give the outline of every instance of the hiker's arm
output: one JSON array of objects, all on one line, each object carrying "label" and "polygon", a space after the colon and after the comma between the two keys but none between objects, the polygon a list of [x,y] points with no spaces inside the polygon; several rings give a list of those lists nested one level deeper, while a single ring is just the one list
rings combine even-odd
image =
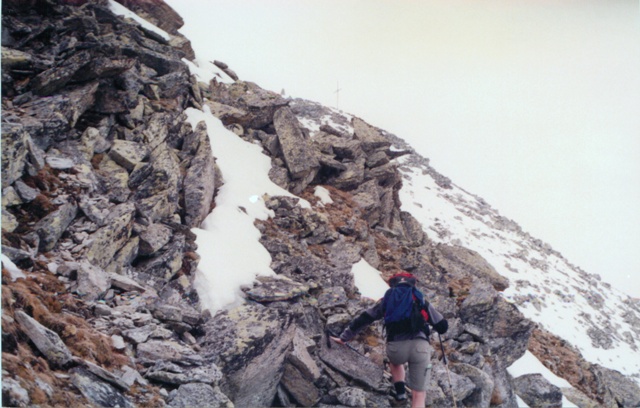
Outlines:
[{"label": "hiker's arm", "polygon": [[433,326],[434,330],[440,334],[444,334],[448,329],[448,322],[439,311],[437,311],[429,302],[428,307],[429,323]]},{"label": "hiker's arm", "polygon": [[376,320],[380,319],[382,316],[382,309],[381,302],[377,302],[376,305],[371,308],[364,311],[350,323],[348,327],[344,330],[340,336],[340,339],[345,342],[352,340],[359,331],[370,324]]}]

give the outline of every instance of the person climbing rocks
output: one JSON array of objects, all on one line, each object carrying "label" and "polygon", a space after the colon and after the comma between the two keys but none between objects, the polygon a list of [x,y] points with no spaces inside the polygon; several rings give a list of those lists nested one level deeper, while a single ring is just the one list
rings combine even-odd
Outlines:
[{"label": "person climbing rocks", "polygon": [[357,333],[375,321],[384,318],[384,322],[386,334],[386,351],[389,362],[392,379],[394,387],[392,394],[396,401],[407,401],[407,394],[405,384],[405,364],[408,363],[409,375],[407,384],[412,392],[411,407],[425,407],[426,391],[430,378],[432,349],[429,343],[429,324],[440,334],[444,334],[448,329],[448,321],[430,303],[426,302],[421,291],[416,288],[417,280],[415,276],[405,271],[398,271],[387,281],[390,287],[385,294],[375,305],[359,314],[338,337],[330,337],[334,341],[341,344],[345,344],[353,339]]}]

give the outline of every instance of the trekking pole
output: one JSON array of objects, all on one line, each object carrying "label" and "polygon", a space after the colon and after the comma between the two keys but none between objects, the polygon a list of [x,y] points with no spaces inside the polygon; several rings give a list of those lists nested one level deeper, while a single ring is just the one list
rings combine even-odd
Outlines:
[{"label": "trekking pole", "polygon": [[[327,339],[327,344],[328,348],[331,348],[331,342],[330,337],[334,337],[339,338],[339,336],[327,329],[325,332]],[[355,352],[362,356],[365,356],[353,346],[348,343],[349,342],[344,342],[343,344]]]},{"label": "trekking pole", "polygon": [[456,401],[451,382],[450,373],[448,368],[448,364],[443,344],[440,334],[439,332],[438,335],[444,360],[446,370],[448,378],[448,382],[450,387],[450,390],[454,407],[454,408],[458,408],[457,407]]}]

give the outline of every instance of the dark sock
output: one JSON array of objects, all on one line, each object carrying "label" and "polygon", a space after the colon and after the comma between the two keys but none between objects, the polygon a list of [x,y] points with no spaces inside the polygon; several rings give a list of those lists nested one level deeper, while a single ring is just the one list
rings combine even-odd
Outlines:
[{"label": "dark sock", "polygon": [[405,383],[402,381],[398,381],[400,382],[395,382],[394,385],[396,393],[396,395],[400,395],[405,393]]}]

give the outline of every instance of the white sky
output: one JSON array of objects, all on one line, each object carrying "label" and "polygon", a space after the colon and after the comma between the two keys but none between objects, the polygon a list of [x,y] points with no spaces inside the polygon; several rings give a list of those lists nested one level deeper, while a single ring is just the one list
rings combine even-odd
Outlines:
[{"label": "white sky", "polygon": [[[463,188],[486,199],[494,208],[561,252],[567,259],[635,296],[640,296],[640,285],[631,286],[628,278],[640,274],[640,257],[635,256],[640,242],[640,91],[640,40],[638,1],[595,2],[583,1],[488,1],[481,4],[466,1],[302,0],[167,0],[187,22],[181,32],[190,39],[201,61],[223,60],[242,78],[272,90],[338,107],[407,140],[441,172]],[[339,101],[335,92],[338,82],[341,89]]]}]

